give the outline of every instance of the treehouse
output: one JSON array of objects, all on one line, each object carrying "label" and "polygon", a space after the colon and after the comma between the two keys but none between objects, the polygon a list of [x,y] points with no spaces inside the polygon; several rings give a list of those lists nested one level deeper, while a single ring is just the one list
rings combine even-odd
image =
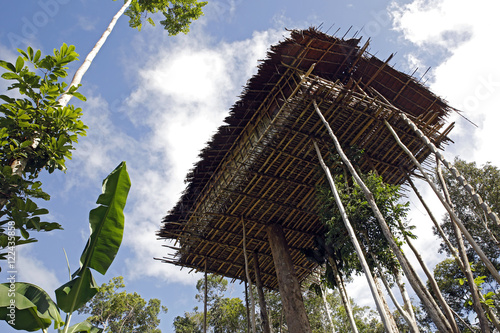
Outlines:
[{"label": "treehouse", "polygon": [[[267,288],[280,290],[282,298],[292,295],[288,301],[292,302],[301,282],[317,267],[300,250],[312,247],[315,235],[323,234],[325,230],[318,216],[319,203],[316,196],[317,187],[327,182],[314,147],[318,146],[322,156],[329,157],[335,152],[330,135],[319,114],[323,116],[345,151],[353,148],[364,150],[359,165],[363,172],[376,171],[387,183],[403,184],[416,168],[411,159],[398,145],[385,122],[389,124],[417,160],[429,166],[430,149],[404,119],[409,119],[438,148],[449,142],[448,134],[454,125],[446,125],[446,117],[453,109],[414,78],[396,70],[388,64],[367,52],[368,42],[361,44],[360,39],[345,39],[334,37],[311,28],[303,31],[292,31],[289,38],[271,47],[266,59],[260,63],[257,74],[248,81],[240,100],[235,103],[223,124],[200,154],[200,159],[187,176],[187,187],[178,202],[164,219],[158,235],[160,239],[175,240],[174,253],[159,259],[163,262],[244,281],[249,277]],[[299,316],[285,312],[289,321]]]}]

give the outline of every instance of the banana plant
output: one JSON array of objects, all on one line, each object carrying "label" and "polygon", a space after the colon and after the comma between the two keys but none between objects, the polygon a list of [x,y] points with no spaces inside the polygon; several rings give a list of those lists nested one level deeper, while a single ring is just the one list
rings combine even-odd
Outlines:
[{"label": "banana plant", "polygon": [[[54,302],[46,292],[38,286],[28,283],[14,281],[0,284],[0,319],[6,321],[9,325],[18,330],[46,332],[51,325],[60,332],[67,333],[85,332],[94,333],[103,331],[86,321],[69,327],[72,313],[81,307],[93,297],[98,291],[98,287],[92,275],[91,268],[104,276],[113,261],[119,249],[122,240],[124,227],[124,209],[128,193],[131,185],[125,162],[121,162],[103,181],[102,192],[97,200],[98,207],[90,211],[89,220],[91,233],[80,259],[80,266],[71,276],[70,280],[55,290],[57,302]],[[66,320],[62,320],[60,309],[66,313]]]}]

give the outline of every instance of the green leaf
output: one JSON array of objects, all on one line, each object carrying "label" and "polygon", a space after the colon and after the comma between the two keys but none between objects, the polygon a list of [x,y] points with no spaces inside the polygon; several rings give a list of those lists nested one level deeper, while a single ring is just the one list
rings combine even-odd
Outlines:
[{"label": "green leaf", "polygon": [[79,92],[76,92],[72,93],[73,96],[83,101],[86,101],[86,97],[80,93]]},{"label": "green leaf", "polygon": [[99,197],[97,201],[98,207],[92,210],[89,215],[89,219],[91,234],[80,259],[81,265],[81,269],[74,273],[74,275],[80,275],[80,271],[88,267],[92,268],[104,275],[114,259],[122,241],[124,225],[124,216],[123,211],[125,206],[128,193],[131,185],[125,162],[122,162],[103,182],[103,192]]},{"label": "green leaf", "polygon": [[0,67],[2,67],[12,72],[15,72],[16,70],[15,66],[11,63],[1,60],[0,61]]},{"label": "green leaf", "polygon": [[49,327],[53,320],[55,330],[65,324],[61,317],[57,306],[46,292],[38,286],[27,283],[17,282],[12,285],[8,283],[0,284],[0,319],[4,320],[17,330],[36,331],[40,329],[45,329]]},{"label": "green leaf", "polygon": [[89,333],[100,333],[104,330],[94,326],[90,323],[91,322],[85,321],[80,323],[73,325],[68,329],[68,333],[86,332]]},{"label": "green leaf", "polygon": [[67,313],[71,313],[85,305],[98,291],[99,289],[93,277],[89,268],[85,268],[80,275],[55,290],[57,302],[60,309]]},{"label": "green leaf", "polygon": [[1,75],[1,77],[7,80],[15,79],[19,79],[19,76],[17,74],[13,73],[6,72]]},{"label": "green leaf", "polygon": [[24,65],[24,61],[22,57],[20,56],[19,56],[16,61],[16,65],[15,66],[16,72],[20,72],[23,69]]}]

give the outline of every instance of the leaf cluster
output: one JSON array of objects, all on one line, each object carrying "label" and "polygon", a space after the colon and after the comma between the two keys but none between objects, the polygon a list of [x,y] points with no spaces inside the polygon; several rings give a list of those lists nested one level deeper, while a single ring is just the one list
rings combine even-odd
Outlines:
[{"label": "leaf cluster", "polygon": [[188,33],[190,24],[195,20],[197,20],[203,14],[202,9],[207,3],[206,1],[199,2],[198,0],[133,0],[125,13],[130,18],[129,22],[129,26],[141,30],[142,26],[142,19],[146,17],[147,22],[154,26],[155,22],[151,17],[147,17],[148,14],[154,14],[160,12],[163,14],[164,18],[160,23],[168,32],[171,37],[180,33]]},{"label": "leaf cluster", "polygon": [[[376,265],[372,260],[372,255],[390,271],[399,267],[394,255],[390,249],[377,220],[359,185],[346,181],[345,174],[336,174],[335,179],[335,184],[347,215],[361,245],[370,266],[375,269]],[[328,229],[325,236],[327,245],[332,247],[344,264],[342,268],[347,277],[354,273],[361,273],[361,267],[354,248],[330,189],[322,186],[318,191],[318,196],[322,204],[319,213],[321,219]],[[414,237],[409,226],[405,220],[409,204],[400,202],[399,186],[384,183],[381,177],[373,173],[361,176],[363,180],[374,196],[375,201],[391,230],[393,235],[401,246],[403,242],[399,240],[403,234]]]},{"label": "leaf cluster", "polygon": [[[10,96],[0,95],[2,102],[0,108],[0,209],[0,247],[5,249],[7,245],[16,245],[37,241],[29,235],[29,231],[48,231],[62,228],[58,223],[42,221],[40,216],[49,213],[46,209],[39,208],[33,199],[49,200],[49,195],[42,190],[41,182],[36,179],[44,168],[50,173],[57,169],[65,170],[65,160],[71,158],[71,152],[80,135],[85,135],[86,126],[81,120],[82,110],[71,105],[62,108],[58,103],[58,98],[66,92],[67,84],[60,80],[67,76],[66,67],[70,62],[79,59],[74,47],[64,44],[60,49],[55,49],[53,55],[42,56],[40,50],[35,51],[29,46],[26,51],[17,49],[20,54],[15,63],[0,61],[0,66],[6,71],[0,76],[4,79],[12,82],[7,89]],[[72,87],[67,93],[84,100],[83,96],[77,92],[77,87]],[[9,225],[20,231],[22,237],[9,233]],[[4,253],[0,258],[6,258]]]},{"label": "leaf cluster", "polygon": [[161,305],[160,300],[156,299],[144,300],[138,293],[127,293],[125,290],[119,291],[125,288],[123,281],[123,277],[113,277],[108,284],[102,284],[97,294],[85,306],[78,310],[78,314],[91,314],[87,321],[98,327],[105,328],[110,332],[149,332],[154,333],[161,331],[157,328],[161,320],[157,319],[160,312],[167,312],[167,308]]}]

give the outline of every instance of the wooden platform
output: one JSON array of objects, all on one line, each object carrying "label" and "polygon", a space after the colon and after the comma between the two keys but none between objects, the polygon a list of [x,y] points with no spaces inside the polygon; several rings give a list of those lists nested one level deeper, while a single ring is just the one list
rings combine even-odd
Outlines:
[{"label": "wooden platform", "polygon": [[290,38],[272,47],[267,59],[260,64],[258,74],[250,80],[239,101],[235,103],[224,123],[200,155],[201,159],[187,177],[187,188],[177,204],[164,219],[161,229],[157,234],[162,239],[176,240],[174,254],[158,259],[164,262],[203,271],[206,263],[207,271],[236,279],[245,279],[241,224],[245,223],[248,254],[257,252],[263,285],[272,289],[278,288],[274,265],[265,230],[267,225],[277,223],[283,226],[299,282],[307,277],[316,266],[304,257],[300,249],[312,247],[314,235],[324,233],[324,228],[317,215],[316,187],[324,183],[325,179],[312,146],[312,139],[320,144],[323,156],[329,156],[333,147],[327,132],[313,108],[312,101],[315,100],[344,147],[364,150],[361,166],[363,171],[376,170],[388,183],[403,184],[406,174],[412,172],[414,166],[398,146],[383,123],[384,118],[390,123],[419,161],[425,161],[429,153],[422,143],[397,116],[404,111],[438,147],[446,142],[451,126],[444,129],[446,117],[453,109],[413,78],[390,67],[387,63],[372,56],[365,51],[368,44],[360,45],[360,39],[344,40],[310,29],[302,31],[292,31]]}]

